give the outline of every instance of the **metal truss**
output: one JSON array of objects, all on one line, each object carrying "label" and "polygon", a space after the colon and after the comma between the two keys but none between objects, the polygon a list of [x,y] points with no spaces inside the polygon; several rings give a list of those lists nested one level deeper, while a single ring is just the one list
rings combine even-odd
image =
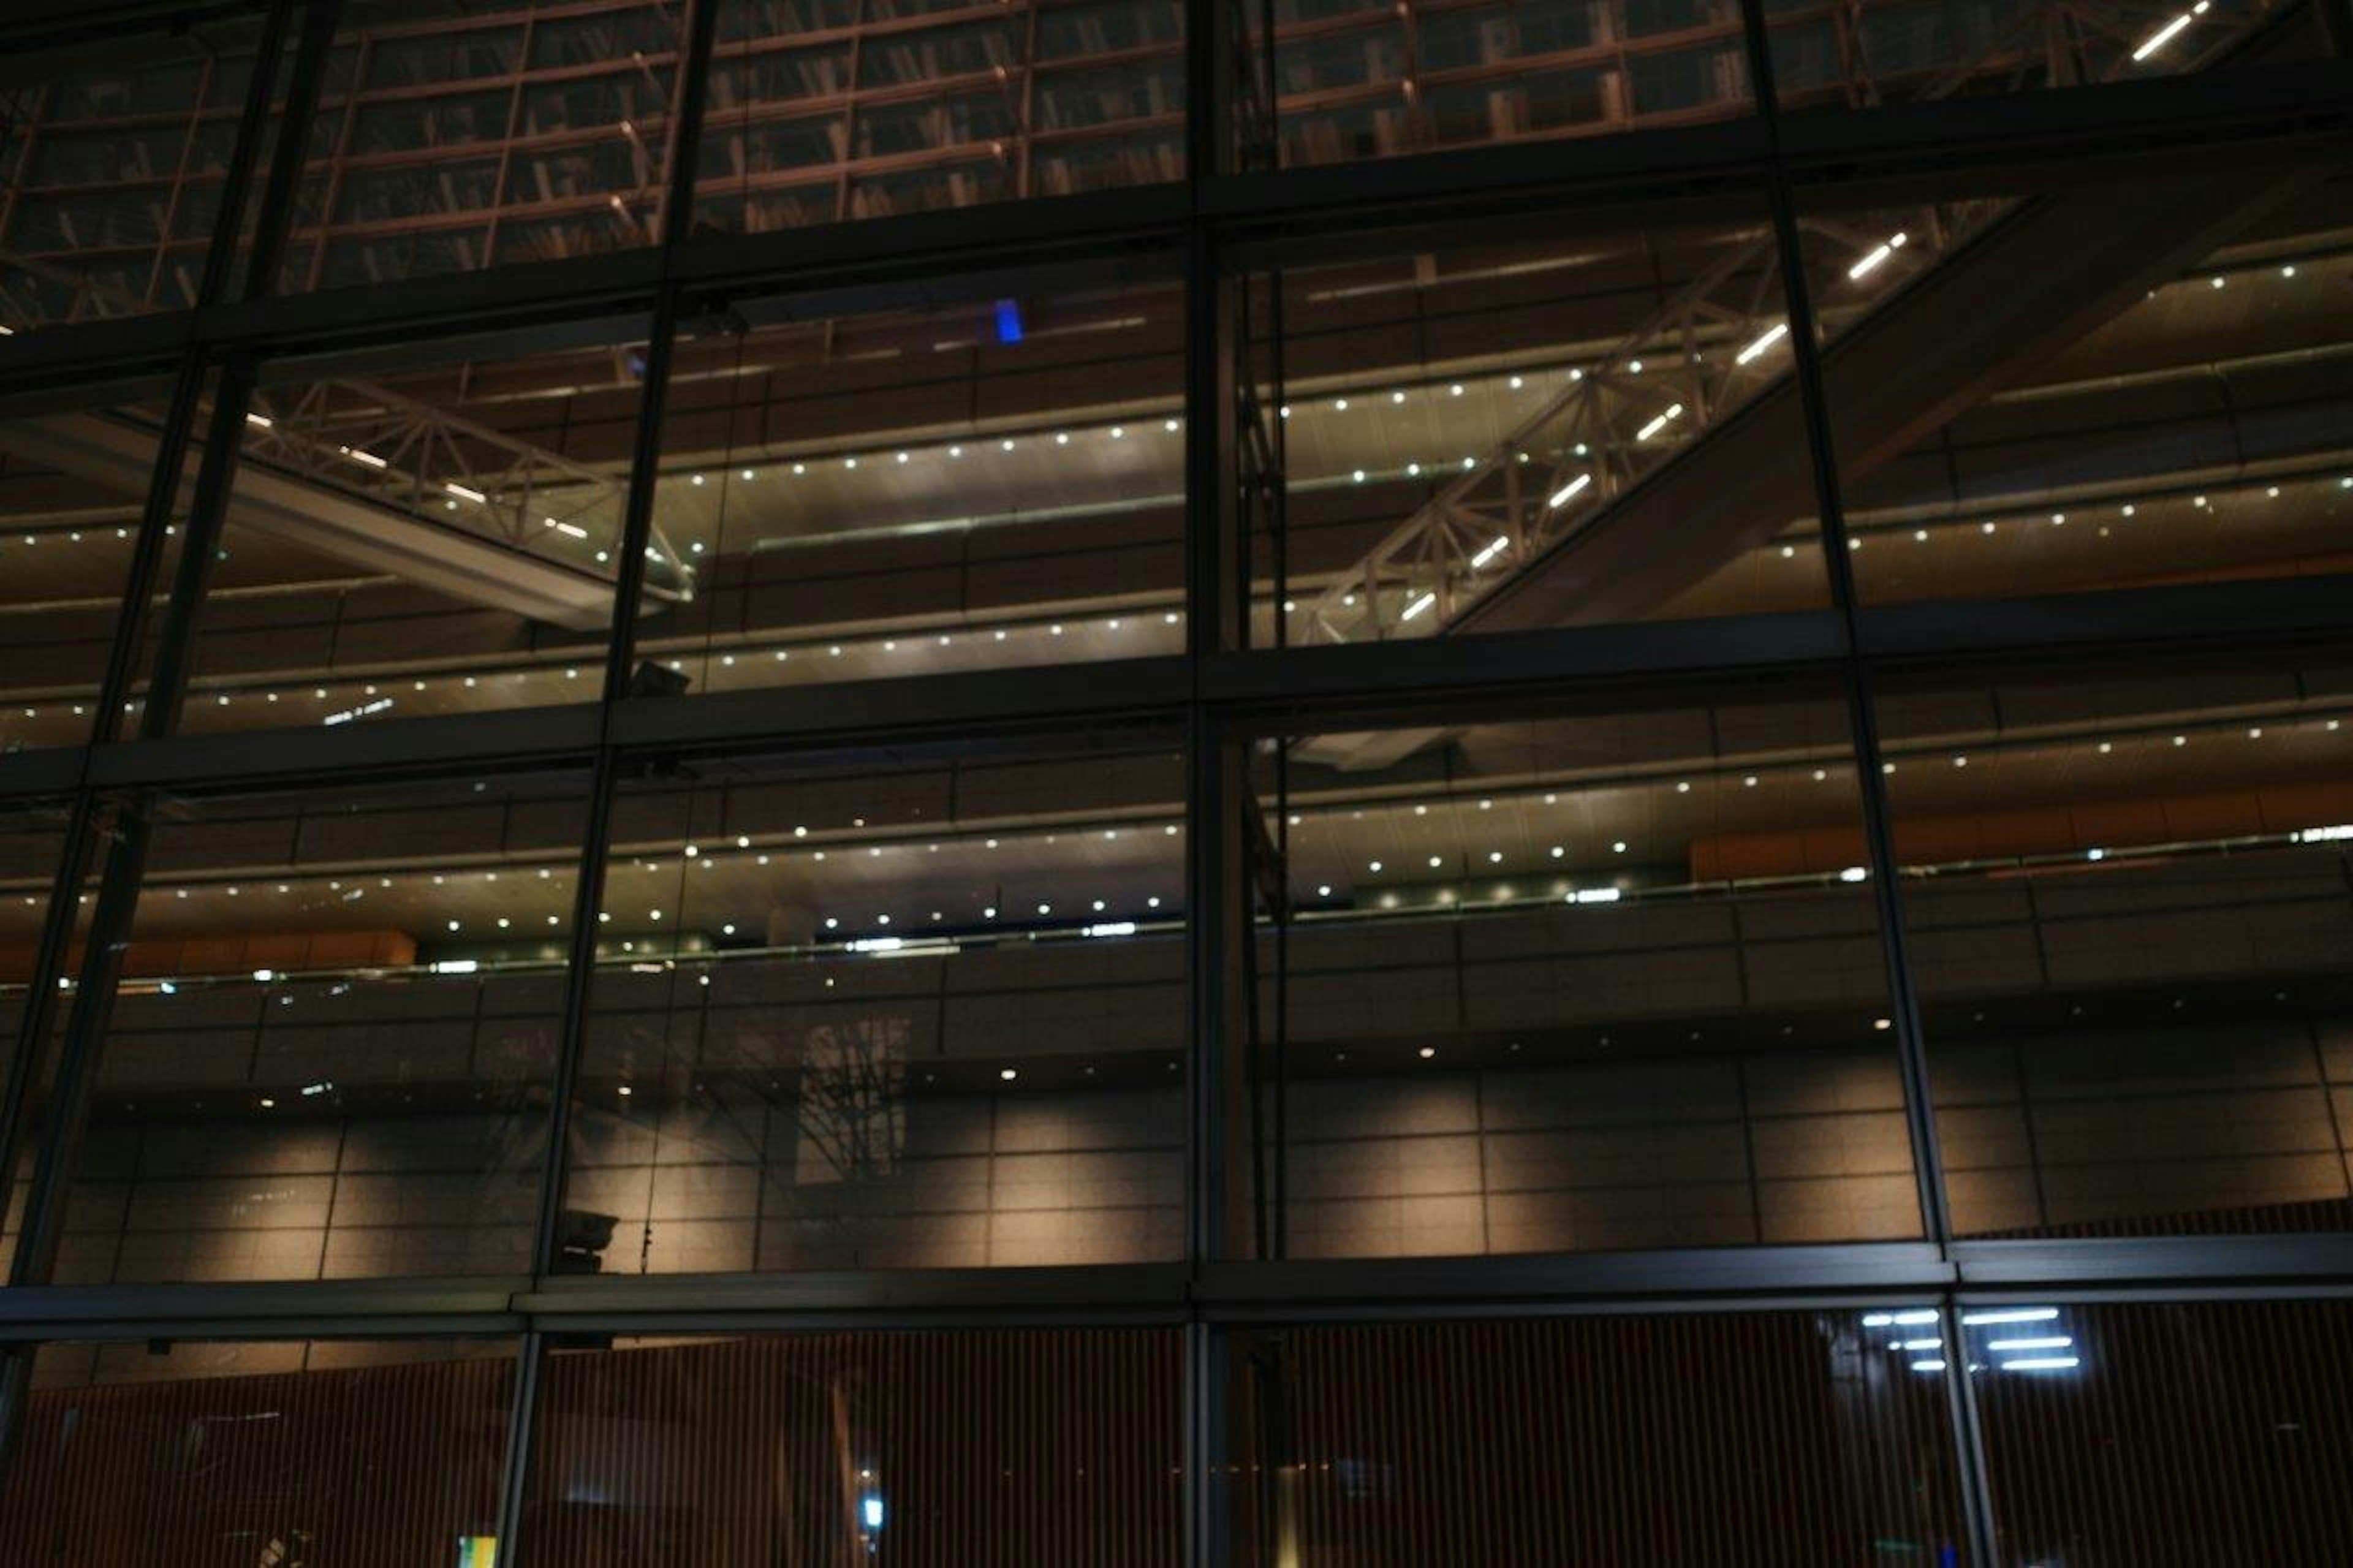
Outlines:
[{"label": "metal truss", "polygon": [[[584,569],[576,557],[591,551],[605,559],[617,544],[628,483],[619,479],[371,381],[339,378],[303,384],[282,400],[258,396],[248,415],[247,456],[317,484],[432,521],[448,521],[520,553],[549,558],[575,570]],[[648,594],[669,602],[687,602],[694,593],[694,573],[656,525],[648,546]]]},{"label": "metal truss", "polygon": [[[1584,363],[1554,372],[1561,384],[1541,407],[1478,458],[1293,614],[1294,641],[1338,642],[1443,634],[1477,603],[1582,531],[1599,524],[1620,499],[1770,389],[1788,387],[1794,375],[1771,227],[1730,235],[1727,248],[1649,318]],[[1843,220],[1800,216],[1799,229],[1823,242],[1814,252],[1857,281],[1897,285],[1925,274],[2003,216],[2012,204],[1975,199],[1888,214],[1884,229],[1868,233]],[[2068,43],[2068,68],[2114,78],[2134,61],[2129,51],[2092,49],[2094,39],[2154,38],[2147,7],[2060,1],[2029,8],[1979,58],[1947,71],[1919,97],[1946,98],[2007,70],[2021,31]],[[2226,54],[2242,35],[2207,31],[2199,58]],[[1826,330],[1863,309],[1851,304],[1823,321]],[[1837,13],[1849,28],[1859,19],[1851,5]]]}]

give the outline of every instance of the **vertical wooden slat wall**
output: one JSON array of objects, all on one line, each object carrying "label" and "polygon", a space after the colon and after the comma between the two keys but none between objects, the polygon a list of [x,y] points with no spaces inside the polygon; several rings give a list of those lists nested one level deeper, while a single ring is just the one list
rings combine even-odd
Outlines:
[{"label": "vertical wooden slat wall", "polygon": [[[1175,1565],[1179,1546],[1179,1337],[1167,1330],[1074,1330],[796,1335],[555,1354],[543,1378],[542,1434],[526,1495],[526,1560],[543,1568],[677,1563],[833,1565],[869,1561],[921,1565]],[[866,1497],[880,1499],[884,1523],[870,1533],[858,1515]]]},{"label": "vertical wooden slat wall", "polygon": [[1979,1394],[1995,1516],[2006,1551],[2014,1561],[2067,1563],[2346,1564],[2353,1560],[2353,1302],[2310,1301],[2123,1304],[2068,1309],[2065,1325],[2081,1368],[2059,1375],[1980,1377]]},{"label": "vertical wooden slat wall", "polygon": [[499,1473],[515,1371],[512,1357],[41,1391],[34,1397],[0,1506],[0,1562],[79,1564],[171,1564],[177,1568],[249,1568],[276,1562],[364,1568],[406,1568],[455,1562],[458,1538],[494,1531]]},{"label": "vertical wooden slat wall", "polygon": [[1304,1329],[1280,1336],[1291,1405],[1299,1564],[1409,1565],[1583,1563],[1868,1563],[1902,1552],[1927,1563],[1961,1535],[1940,1382],[1859,1352],[1851,1315],[1765,1314],[1560,1319]]}]

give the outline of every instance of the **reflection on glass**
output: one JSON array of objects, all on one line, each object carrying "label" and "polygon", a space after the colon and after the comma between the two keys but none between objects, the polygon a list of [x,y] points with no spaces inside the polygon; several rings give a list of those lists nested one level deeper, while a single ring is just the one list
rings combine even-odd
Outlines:
[{"label": "reflection on glass", "polygon": [[[1324,163],[1446,147],[1624,132],[1744,115],[1752,110],[1740,8],[1727,0],[1609,0],[1572,5],[1555,0],[1506,5],[1481,0],[1417,0],[1389,6],[1363,0],[1276,0],[1272,58],[1281,162],[1286,165]],[[1265,133],[1264,12],[1255,5],[1246,9],[1251,55],[1240,110],[1246,158]]]},{"label": "reflection on glass", "polygon": [[1861,597],[1881,602],[2049,594],[2342,573],[2349,563],[2342,539],[2353,510],[2353,448],[2346,439],[2353,311],[2340,277],[2353,245],[2353,185],[2284,157],[2250,168],[2168,164],[2088,183],[2063,172],[1994,195],[1923,187],[1918,204],[1819,207],[1802,216],[1811,287],[1829,341],[1823,368]]},{"label": "reflection on glass", "polygon": [[253,70],[261,24],[256,16],[198,15],[159,33],[133,32],[66,48],[13,50],[0,72],[0,335],[50,324],[185,308],[195,305]]},{"label": "reflection on glass", "polygon": [[[381,721],[423,714],[593,700],[600,690],[643,366],[641,321],[620,320],[598,347],[514,356],[494,342],[458,342],[286,363],[268,368],[250,403],[239,461],[197,621],[191,687],[180,718],[181,732]],[[689,592],[659,521],[649,547],[647,597],[662,605]]]},{"label": "reflection on glass", "polygon": [[654,505],[675,574],[650,584],[638,631],[639,654],[669,675],[631,689],[651,695],[1170,654],[1183,647],[1183,308],[1181,282],[1147,258],[1125,263],[1123,280],[1042,294],[959,299],[951,281],[940,304],[814,319],[794,300],[748,296],[688,329],[678,345]]},{"label": "reflection on glass", "polygon": [[1271,642],[1278,596],[1289,643],[1351,641],[1816,607],[1827,602],[1813,496],[1769,226],[1763,209],[1704,220],[1666,208],[1397,237],[1390,254],[1283,268],[1280,316],[1265,282],[1254,282],[1247,328],[1259,379],[1243,465],[1253,475],[1271,461],[1285,479],[1281,537],[1262,509],[1252,516],[1261,596],[1256,640]]},{"label": "reflection on glass", "polygon": [[2353,1554],[2353,1313],[2342,1300],[2104,1304],[2005,1303],[1964,1309],[1995,1520],[2005,1562],[2338,1563]]},{"label": "reflection on glass", "polygon": [[124,398],[119,386],[103,405],[56,393],[0,414],[0,751],[78,744],[90,739],[100,721],[99,696],[116,635],[170,396],[169,385],[149,384]]},{"label": "reflection on glass", "polygon": [[2345,1228],[2350,1213],[2342,1107],[2353,1086],[2345,956],[2353,935],[2346,863],[2353,829],[2353,674],[2341,649],[2250,660],[2160,664],[2125,670],[2010,669],[1972,679],[1926,676],[1887,684],[1879,702],[1891,808],[1956,1225],[1966,1233],[2037,1235]]},{"label": "reflection on glass", "polygon": [[2137,80],[2316,56],[2321,51],[2310,8],[2268,0],[2136,0],[2091,11],[2051,0],[1864,0],[1842,5],[1814,0],[1765,0],[1776,87],[1782,106],[1793,110],[1842,108]]},{"label": "reflection on glass", "polygon": [[1181,1244],[1185,1034],[1181,755],[1163,741],[1111,732],[1089,741],[778,761],[679,760],[627,786],[616,805],[566,1204],[576,1269],[609,1273],[1143,1261],[1174,1257]]},{"label": "reflection on glass", "polygon": [[1285,791],[1262,764],[1260,798],[1287,855],[1293,918],[1282,935],[1261,929],[1258,1122],[1292,1256],[1494,1253],[1904,1237],[1918,1234],[1919,1217],[1873,900],[1862,877],[1860,811],[1845,709],[1833,694],[1761,688],[1597,700],[1535,721],[1435,714],[1424,728],[1295,737],[1284,744]]},{"label": "reflection on glass", "polygon": [[534,1564],[770,1563],[870,1560],[922,1564],[1012,1563],[1072,1568],[1114,1563],[1174,1568],[1181,1542],[1179,1338],[1172,1330],[1085,1330],[817,1334],[723,1340],[632,1341],[550,1357],[540,1381],[539,1434],[523,1497],[523,1561]]},{"label": "reflection on glass", "polygon": [[529,1269],[586,784],[567,773],[172,802],[157,809],[147,869],[102,1042],[90,1127],[76,1164],[58,1277],[65,1282],[262,1279],[514,1273]]},{"label": "reflection on glass", "polygon": [[464,1542],[495,1535],[500,1474],[514,1382],[516,1343],[491,1340],[197,1342],[53,1343],[40,1347],[0,1501],[0,1530],[16,1556],[111,1565],[163,1563],[288,1567],[300,1563],[427,1564],[485,1568],[491,1559],[456,1556]]},{"label": "reflection on glass", "polygon": [[846,0],[723,0],[694,195],[697,234],[744,233],[1180,178],[1184,172],[1184,10],[1171,0],[1026,0],[994,5],[851,5]]},{"label": "reflection on glass", "polygon": [[1230,1409],[1244,1461],[1229,1482],[1237,1528],[1232,1560],[1254,1568],[1296,1563],[1404,1565],[1444,1562],[1508,1563],[1955,1562],[1963,1546],[1942,1379],[1890,1361],[1863,1314],[1843,1311],[1571,1318],[1267,1330],[1236,1339]]}]

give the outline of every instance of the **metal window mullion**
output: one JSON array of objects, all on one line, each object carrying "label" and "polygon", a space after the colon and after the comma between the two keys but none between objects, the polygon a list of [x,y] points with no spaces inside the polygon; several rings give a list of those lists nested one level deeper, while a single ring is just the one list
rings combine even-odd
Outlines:
[{"label": "metal window mullion", "polygon": [[[269,123],[271,98],[288,36],[293,27],[296,0],[274,0],[255,55],[253,71],[229,162],[224,172],[221,201],[195,302],[199,306],[215,303],[227,292],[243,228],[243,217],[255,168]],[[316,94],[316,82],[303,83],[299,70],[289,85],[289,110],[298,94]],[[169,230],[159,237],[159,257],[168,248]],[[190,142],[195,138],[192,121]],[[266,191],[263,216],[268,212]]]},{"label": "metal window mullion", "polygon": [[1229,66],[1229,26],[1235,19],[1227,0],[1185,0],[1186,33],[1186,178],[1196,183],[1228,172],[1229,140],[1228,132],[1232,73]]},{"label": "metal window mullion", "polygon": [[[266,184],[257,214],[246,270],[238,294],[248,300],[269,295],[290,227],[291,209],[300,189],[311,127],[317,110],[327,61],[339,22],[342,0],[308,0],[300,44],[289,78],[285,100]],[[215,254],[224,258],[233,252],[239,225],[222,223]],[[260,86],[256,101],[266,105],[267,86]]]},{"label": "metal window mullion", "polygon": [[[1741,0],[1751,77],[1768,153],[1767,188],[1795,368],[1818,501],[1823,555],[1844,646],[1842,667],[1858,770],[1870,878],[1880,930],[1922,1216],[1928,1237],[1949,1260],[1953,1236],[1935,1118],[1933,1096],[1892,836],[1891,816],[1868,669],[1859,655],[1857,601],[1831,424],[1790,180],[1780,153],[1778,108],[1763,0]],[[1942,1299],[1956,1350],[1945,1358],[1947,1418],[1970,1556],[1979,1563],[1996,1562],[1997,1538],[1978,1405],[1953,1297],[1948,1290]]]},{"label": "metal window mullion", "polygon": [[[67,840],[45,917],[0,1106],[0,1193],[13,1186],[28,1107],[70,949],[80,886],[89,873],[97,802],[87,782],[92,748],[115,738],[136,679],[154,581],[162,563],[165,534],[184,476],[188,441],[203,387],[205,367],[202,351],[192,349],[185,354],[167,407],[105,672],[101,677],[91,733],[80,754],[81,778],[69,810]],[[7,1434],[0,1429],[0,1456],[5,1456]],[[8,1412],[0,1406],[0,1425]]]},{"label": "metal window mullion", "polygon": [[522,1563],[522,1514],[528,1485],[533,1435],[537,1424],[538,1392],[546,1355],[546,1334],[534,1328],[524,1333],[520,1343],[495,1513],[494,1551],[512,1563]]}]

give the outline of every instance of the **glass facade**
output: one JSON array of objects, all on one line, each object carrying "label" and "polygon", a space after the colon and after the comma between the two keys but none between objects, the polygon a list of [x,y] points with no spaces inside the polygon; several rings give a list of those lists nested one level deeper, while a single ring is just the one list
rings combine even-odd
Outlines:
[{"label": "glass facade", "polygon": [[0,21],[0,1557],[130,1564],[835,1563],[1340,1566],[1464,1562],[2336,1563],[2353,1555],[2345,1321],[2353,1277],[2353,445],[2346,438],[2353,23],[2344,0],[1968,5],[1950,0],[1177,5],[1175,0],[470,0],[25,4]]}]

